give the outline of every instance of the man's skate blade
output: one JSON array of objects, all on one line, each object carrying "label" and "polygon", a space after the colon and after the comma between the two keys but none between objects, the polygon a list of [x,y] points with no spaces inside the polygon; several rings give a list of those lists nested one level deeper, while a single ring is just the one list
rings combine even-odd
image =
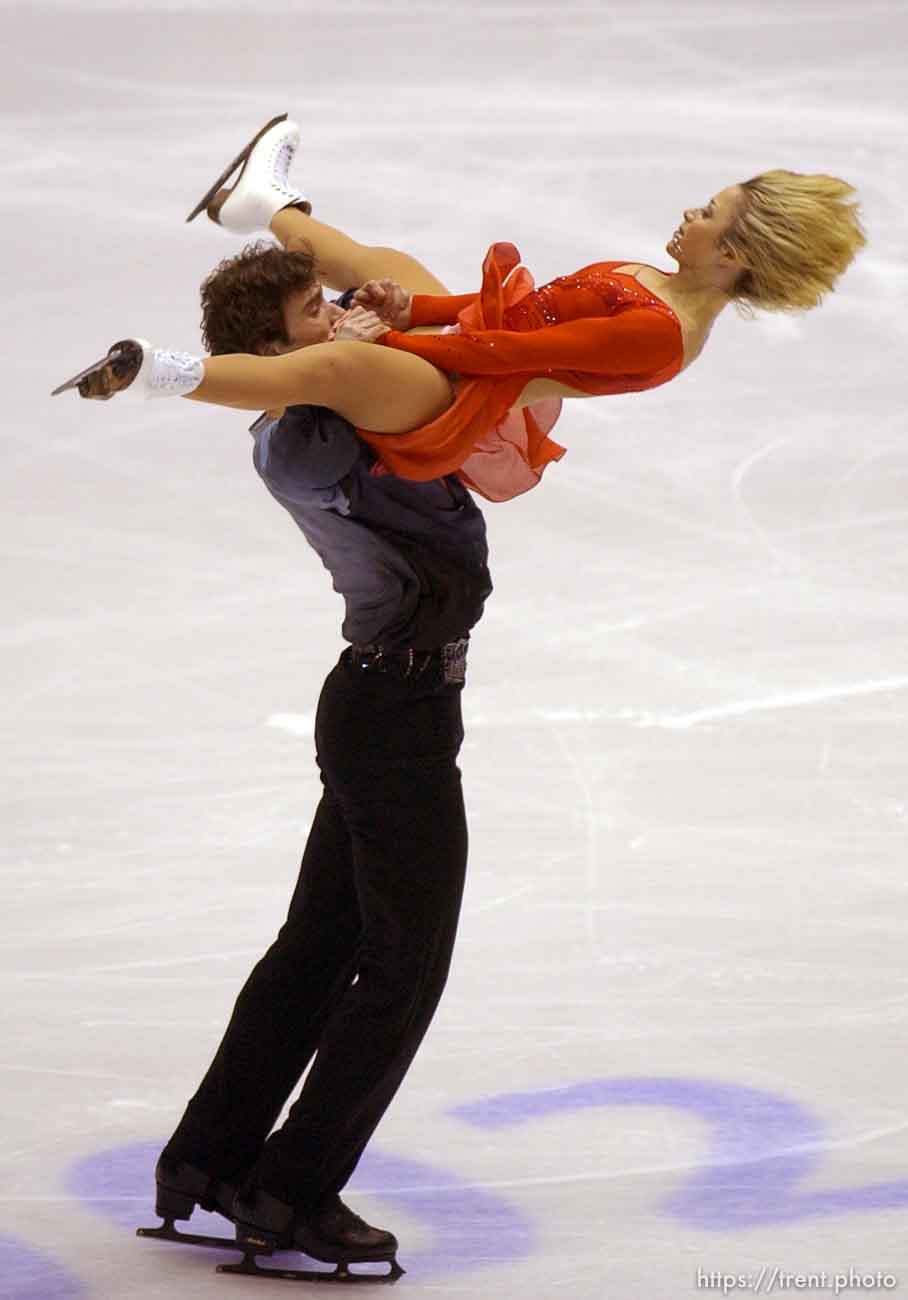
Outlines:
[{"label": "man's skate blade", "polygon": [[234,1237],[220,1237],[178,1232],[173,1225],[173,1220],[168,1220],[157,1228],[140,1228],[136,1230],[136,1236],[141,1237],[217,1249],[232,1250],[244,1250]]},{"label": "man's skate blade", "polygon": [[101,359],[80,372],[53,390],[51,395],[56,396],[70,389],[78,387],[79,383],[104,369],[108,365],[125,355],[120,351],[114,351],[107,354]]},{"label": "man's skate blade", "polygon": [[237,168],[246,161],[254,147],[262,136],[274,126],[287,119],[289,114],[285,113],[274,118],[265,125],[245,147],[233,161],[221,174],[192,211],[186,219],[187,224],[193,220],[206,208],[218,191]]},{"label": "man's skate blade", "polygon": [[406,1273],[394,1258],[380,1262],[389,1264],[389,1272],[362,1273],[351,1271],[349,1264],[339,1263],[333,1271],[302,1270],[259,1267],[254,1254],[247,1251],[241,1263],[217,1265],[216,1272],[226,1274],[234,1274],[306,1282],[334,1283],[343,1285],[358,1284],[392,1284]]}]

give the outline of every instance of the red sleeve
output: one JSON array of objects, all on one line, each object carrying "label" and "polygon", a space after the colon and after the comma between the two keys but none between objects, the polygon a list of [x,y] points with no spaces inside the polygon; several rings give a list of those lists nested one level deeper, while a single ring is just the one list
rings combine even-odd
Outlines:
[{"label": "red sleeve", "polygon": [[575,371],[601,375],[645,375],[663,369],[677,359],[682,346],[677,324],[662,313],[644,308],[630,308],[612,317],[588,317],[527,332],[496,330],[438,336],[416,336],[392,330],[381,338],[382,343],[423,357],[447,373],[469,375],[529,374],[541,377],[552,371]]},{"label": "red sleeve", "polygon": [[460,311],[474,303],[479,295],[475,293],[459,295],[445,295],[439,296],[413,294],[411,301],[411,327],[438,324],[456,324]]}]

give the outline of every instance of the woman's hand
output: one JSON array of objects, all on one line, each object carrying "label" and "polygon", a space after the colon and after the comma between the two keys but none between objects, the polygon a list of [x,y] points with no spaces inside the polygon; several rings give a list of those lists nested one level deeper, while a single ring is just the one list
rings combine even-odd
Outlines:
[{"label": "woman's hand", "polygon": [[412,295],[395,281],[386,279],[368,281],[354,295],[354,301],[376,314],[392,328],[398,330],[406,330],[410,328]]},{"label": "woman's hand", "polygon": [[350,309],[334,323],[330,336],[331,340],[373,342],[389,331],[391,327],[387,324],[373,311],[367,310],[360,305]]}]

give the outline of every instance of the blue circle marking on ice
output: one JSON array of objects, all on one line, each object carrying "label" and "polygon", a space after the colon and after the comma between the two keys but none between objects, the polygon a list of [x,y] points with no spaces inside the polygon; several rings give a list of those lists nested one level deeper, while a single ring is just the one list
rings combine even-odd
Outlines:
[{"label": "blue circle marking on ice", "polygon": [[672,1108],[701,1119],[709,1129],[710,1145],[701,1164],[659,1207],[665,1214],[704,1230],[722,1230],[774,1223],[790,1223],[825,1215],[908,1206],[908,1180],[799,1193],[796,1187],[821,1164],[827,1140],[821,1121],[805,1107],[773,1093],[718,1081],[684,1078],[633,1077],[591,1080],[558,1088],[503,1094],[452,1108],[448,1113],[482,1129],[506,1127],[565,1112],[589,1108],[623,1106],[652,1106]]},{"label": "blue circle marking on ice", "polygon": [[[155,1212],[155,1166],[164,1142],[143,1142],[91,1153],[75,1162],[66,1173],[65,1186],[68,1194],[91,1210],[132,1231],[141,1226],[156,1227],[160,1221]],[[192,1228],[178,1222],[178,1230],[224,1237],[227,1243],[234,1237],[232,1227],[223,1217],[197,1208],[192,1216]],[[226,1245],[224,1255],[210,1248],[189,1245],[180,1249],[200,1251],[217,1263],[235,1261],[237,1253]]]},{"label": "blue circle marking on ice", "polygon": [[67,1193],[86,1206],[124,1227],[140,1226],[138,1221],[154,1223],[154,1169],[162,1144],[147,1142],[91,1153],[75,1162],[67,1172],[65,1183]]},{"label": "blue circle marking on ice", "polygon": [[515,1262],[530,1257],[535,1247],[535,1229],[520,1208],[488,1190],[468,1182],[452,1172],[421,1162],[367,1149],[350,1184],[350,1191],[370,1192],[400,1209],[432,1230],[432,1238],[421,1251],[407,1252],[403,1262],[409,1274],[426,1276]]},{"label": "blue circle marking on ice", "polygon": [[88,1291],[81,1281],[67,1272],[59,1261],[37,1250],[27,1242],[11,1236],[0,1236],[0,1283],[4,1300],[84,1300]]}]

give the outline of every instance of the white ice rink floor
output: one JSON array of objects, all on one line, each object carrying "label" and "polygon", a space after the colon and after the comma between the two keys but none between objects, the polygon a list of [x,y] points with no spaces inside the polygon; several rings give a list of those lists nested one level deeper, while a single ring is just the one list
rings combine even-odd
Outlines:
[{"label": "white ice rink floor", "polygon": [[212,1254],[135,1239],[152,1214],[154,1160],[210,1059],[239,987],[282,921],[317,792],[311,726],[320,683],[340,651],[340,605],[319,562],[252,472],[246,415],[166,401],[150,409],[48,397],[50,388],[126,334],[198,351],[198,282],[241,242],[184,216],[229,156],[268,117],[287,110],[304,125],[297,174],[321,216],[365,242],[409,248],[458,292],[474,288],[489,243],[513,240],[539,283],[597,260],[622,258],[673,268],[663,249],[685,207],[771,166],[839,174],[859,187],[870,243],[824,308],[805,316],[744,322],[727,310],[700,362],[667,388],[567,406],[555,434],[570,452],[526,498],[487,509],[496,590],[472,642],[463,764],[471,826],[471,872],[451,982],[427,1041],[350,1187],[351,1204],[401,1237],[399,1296],[675,1300],[707,1294],[908,1294],[908,871],[908,520],[906,151],[908,7],[899,0],[647,0],[643,3],[198,3],[51,3],[2,4],[3,438],[3,1065],[0,1294],[13,1300],[137,1300],[264,1296],[268,1283],[217,1276]]}]

